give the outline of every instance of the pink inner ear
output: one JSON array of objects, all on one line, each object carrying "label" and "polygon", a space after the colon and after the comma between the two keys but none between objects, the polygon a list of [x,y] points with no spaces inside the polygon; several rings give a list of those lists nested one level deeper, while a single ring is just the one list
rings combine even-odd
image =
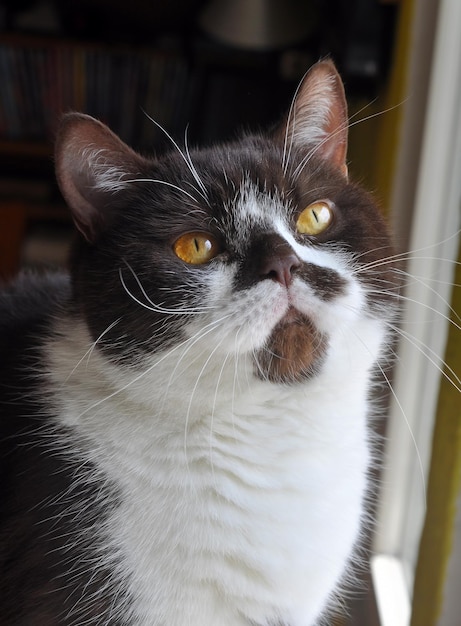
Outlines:
[{"label": "pink inner ear", "polygon": [[80,114],[70,114],[64,118],[58,133],[55,152],[56,174],[60,189],[71,211],[75,224],[88,241],[94,241],[110,217],[110,203],[107,198],[110,192],[110,173],[116,171],[119,177],[118,184],[123,173],[129,174],[138,170],[142,159],[102,123],[88,116]]},{"label": "pink inner ear", "polygon": [[69,208],[70,208],[75,225],[78,229],[88,241],[95,241],[100,224],[100,216],[96,206],[87,200],[85,196],[81,193],[82,183],[76,180],[82,175],[75,171],[72,153],[68,153],[66,157],[60,166],[60,173],[58,176],[59,186]]},{"label": "pink inner ear", "polygon": [[318,63],[310,69],[299,88],[294,104],[293,111],[288,120],[287,136],[292,137],[298,148],[303,149],[307,152],[312,152],[331,163],[335,167],[340,170],[343,175],[347,177],[347,166],[346,162],[347,150],[348,128],[347,105],[342,81],[333,63],[327,60]]},{"label": "pink inner ear", "polygon": [[347,167],[346,162],[348,134],[348,125],[347,108],[343,86],[338,74],[336,72],[334,77],[335,83],[333,95],[331,99],[331,107],[326,121],[325,130],[327,137],[324,143],[319,149],[319,153],[342,171],[347,177]]}]

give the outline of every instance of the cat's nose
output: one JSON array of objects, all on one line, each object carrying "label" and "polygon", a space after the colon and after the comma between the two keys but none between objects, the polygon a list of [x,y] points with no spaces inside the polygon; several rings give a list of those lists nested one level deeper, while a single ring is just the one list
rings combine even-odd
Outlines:
[{"label": "cat's nose", "polygon": [[261,279],[271,279],[286,287],[290,285],[292,281],[294,272],[302,263],[291,247],[286,241],[277,235],[269,235],[264,244],[264,252],[260,259],[259,268],[259,274]]}]

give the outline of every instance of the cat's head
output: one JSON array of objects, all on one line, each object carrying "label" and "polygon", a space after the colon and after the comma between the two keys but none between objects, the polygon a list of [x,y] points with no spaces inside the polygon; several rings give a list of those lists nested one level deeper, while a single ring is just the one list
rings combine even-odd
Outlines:
[{"label": "cat's head", "polygon": [[113,360],[132,363],[144,355],[169,350],[188,340],[209,353],[251,357],[256,375],[275,382],[290,383],[306,379],[321,368],[335,336],[358,331],[351,328],[372,321],[383,325],[395,311],[396,276],[386,259],[392,254],[386,226],[368,194],[348,181],[346,161],[347,139],[347,110],[342,83],[332,63],[324,60],[313,67],[302,82],[284,122],[273,132],[242,137],[239,141],[203,150],[180,149],[175,143],[170,154],[149,160],[133,151],[103,124],[85,115],[71,114],[64,118],[57,140],[56,165],[58,181],[82,237],[73,254],[72,269],[75,300],[100,348]]}]

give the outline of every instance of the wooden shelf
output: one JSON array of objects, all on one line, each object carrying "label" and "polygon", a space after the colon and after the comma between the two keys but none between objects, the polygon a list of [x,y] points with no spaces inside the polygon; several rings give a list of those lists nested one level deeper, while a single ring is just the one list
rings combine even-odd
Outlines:
[{"label": "wooden shelf", "polygon": [[5,156],[9,156],[15,158],[21,158],[25,157],[42,160],[45,159],[49,159],[52,157],[53,149],[51,142],[41,141],[26,141],[20,140],[0,139],[0,157]]}]

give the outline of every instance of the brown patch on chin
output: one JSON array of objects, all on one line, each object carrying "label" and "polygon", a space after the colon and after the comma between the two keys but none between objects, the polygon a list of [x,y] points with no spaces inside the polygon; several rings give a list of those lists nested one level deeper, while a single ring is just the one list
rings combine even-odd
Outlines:
[{"label": "brown patch on chin", "polygon": [[291,308],[286,315],[277,325],[268,340],[264,348],[255,355],[257,373],[259,377],[276,383],[293,383],[308,379],[317,372],[326,353],[327,345],[327,338],[314,325],[309,318]]}]

